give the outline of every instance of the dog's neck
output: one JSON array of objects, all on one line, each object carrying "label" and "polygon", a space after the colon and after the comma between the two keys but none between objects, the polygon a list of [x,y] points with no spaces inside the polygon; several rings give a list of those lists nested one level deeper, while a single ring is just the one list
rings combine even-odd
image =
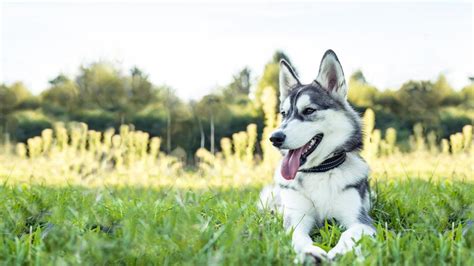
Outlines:
[{"label": "dog's neck", "polygon": [[313,157],[312,155],[303,166],[305,168],[309,168],[316,167],[324,162],[324,161],[341,153],[359,153],[359,146],[347,145],[351,142],[359,138],[352,139],[351,136],[359,129],[355,128],[352,132],[347,133],[347,130],[335,130],[329,134],[325,134],[323,138],[316,149],[313,153]]},{"label": "dog's neck", "polygon": [[333,169],[338,167],[344,163],[346,159],[346,154],[345,150],[340,152],[336,152],[330,157],[318,165],[313,167],[307,168],[302,169],[298,170],[299,172],[310,173],[317,173],[326,172]]}]

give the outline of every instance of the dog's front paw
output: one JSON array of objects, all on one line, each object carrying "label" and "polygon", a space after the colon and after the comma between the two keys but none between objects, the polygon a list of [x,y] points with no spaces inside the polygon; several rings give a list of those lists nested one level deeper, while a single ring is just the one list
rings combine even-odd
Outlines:
[{"label": "dog's front paw", "polygon": [[331,260],[333,260],[337,257],[335,256],[346,254],[344,253],[348,252],[348,250],[344,248],[345,249],[337,248],[335,248],[331,249],[328,253],[328,258]]},{"label": "dog's front paw", "polygon": [[332,249],[327,253],[328,257],[330,260],[334,260],[338,255],[343,255],[351,251],[354,251],[357,256],[360,256],[361,250],[360,252],[360,247],[354,247],[355,243],[352,241],[347,242],[349,243],[343,242],[338,243],[333,249]]},{"label": "dog's front paw", "polygon": [[324,261],[328,261],[328,254],[322,249],[316,246],[310,246],[306,248],[299,254],[299,261],[303,263],[304,264],[308,263],[313,264],[319,264],[323,262]]}]

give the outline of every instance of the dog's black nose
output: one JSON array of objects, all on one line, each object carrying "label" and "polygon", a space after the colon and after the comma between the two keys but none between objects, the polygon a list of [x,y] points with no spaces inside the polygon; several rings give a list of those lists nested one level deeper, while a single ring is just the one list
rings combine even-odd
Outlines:
[{"label": "dog's black nose", "polygon": [[286,136],[283,132],[279,131],[278,131],[271,135],[270,140],[275,147],[280,147],[283,143],[286,137]]}]

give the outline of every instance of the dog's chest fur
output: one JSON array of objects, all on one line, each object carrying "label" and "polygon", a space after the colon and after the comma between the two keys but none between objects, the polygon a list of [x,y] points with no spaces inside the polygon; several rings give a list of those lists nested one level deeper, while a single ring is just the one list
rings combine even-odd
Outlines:
[{"label": "dog's chest fur", "polygon": [[320,220],[337,217],[344,214],[339,213],[341,209],[347,209],[351,209],[352,204],[360,206],[361,202],[352,202],[353,197],[346,197],[346,193],[359,193],[362,201],[362,205],[369,209],[368,195],[366,191],[367,187],[363,187],[363,183],[366,182],[369,172],[369,168],[365,161],[355,153],[348,153],[346,161],[341,166],[326,172],[318,173],[298,173],[294,180],[286,180],[277,172],[274,179],[281,190],[281,204],[284,206],[290,206],[298,203],[298,197],[302,196],[308,199],[312,202],[316,215]]}]

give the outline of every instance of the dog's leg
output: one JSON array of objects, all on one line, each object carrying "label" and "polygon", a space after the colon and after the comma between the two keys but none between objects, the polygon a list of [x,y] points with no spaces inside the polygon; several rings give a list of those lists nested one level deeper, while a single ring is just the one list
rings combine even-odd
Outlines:
[{"label": "dog's leg", "polygon": [[[340,200],[345,202],[345,205],[339,203],[339,206],[346,206],[346,209],[342,209],[338,210],[339,215],[335,217],[347,230],[343,232],[336,246],[328,252],[328,257],[332,259],[339,255],[345,254],[353,249],[361,238],[365,235],[374,235],[376,231],[368,214],[369,202],[360,197],[354,190],[353,193],[344,193]],[[360,251],[356,249],[355,251],[359,253]]]},{"label": "dog's leg", "polygon": [[[342,255],[350,251],[355,248],[357,241],[361,239],[363,235],[375,235],[375,230],[373,226],[369,226],[364,224],[352,224],[347,230],[343,232],[336,246],[328,252],[328,258],[333,259],[338,255]],[[356,248],[356,254],[361,252]]]},{"label": "dog's leg", "polygon": [[298,212],[293,212],[285,214],[284,218],[284,222],[287,228],[287,231],[291,231],[293,227],[292,241],[292,245],[294,249],[298,255],[298,259],[302,262],[306,260],[308,256],[317,262],[320,262],[327,259],[327,253],[322,249],[318,247],[313,245],[313,242],[309,234],[315,223],[314,217],[312,217],[304,213]]},{"label": "dog's leg", "polygon": [[298,256],[301,263],[307,259],[310,259],[316,262],[320,262],[327,259],[327,253],[322,249],[313,245],[313,242],[309,234],[315,223],[316,214],[315,213],[314,207],[309,200],[296,192],[289,190],[281,190],[284,208],[283,213],[284,227],[289,234],[293,230],[292,239],[292,245]]}]

